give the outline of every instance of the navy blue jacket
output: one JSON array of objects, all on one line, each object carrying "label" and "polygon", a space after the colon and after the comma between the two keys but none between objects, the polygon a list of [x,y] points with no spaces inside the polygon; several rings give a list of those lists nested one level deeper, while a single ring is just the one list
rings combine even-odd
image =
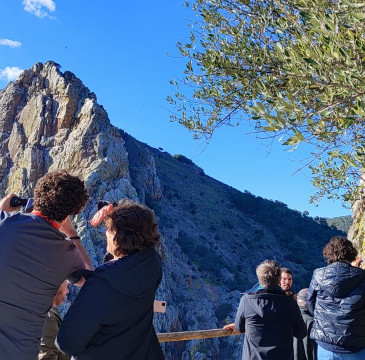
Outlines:
[{"label": "navy blue jacket", "polygon": [[153,326],[153,305],[155,294],[161,280],[162,270],[159,256],[154,249],[148,249],[105,264],[89,277],[65,316],[60,328],[57,339],[58,346],[61,350],[79,360],[98,360],[103,359],[114,360],[162,360],[164,357]]},{"label": "navy blue jacket", "polygon": [[245,332],[242,360],[293,360],[293,336],[300,338],[304,338],[307,332],[306,327],[297,304],[292,297],[288,297],[280,287],[273,289],[261,289],[254,293],[249,293],[242,296],[238,310],[236,315],[235,326],[240,332]]},{"label": "navy blue jacket", "polygon": [[320,346],[330,351],[341,353],[350,353],[359,351],[365,347],[365,271],[361,269],[344,262],[335,262],[325,267],[314,270],[307,297],[308,311],[314,315],[314,324],[311,333],[311,338],[315,339]]}]

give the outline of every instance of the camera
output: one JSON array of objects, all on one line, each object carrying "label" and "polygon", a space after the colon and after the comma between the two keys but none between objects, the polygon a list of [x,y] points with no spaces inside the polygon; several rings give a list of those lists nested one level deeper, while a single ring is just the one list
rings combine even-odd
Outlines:
[{"label": "camera", "polygon": [[27,213],[29,213],[33,211],[33,204],[34,200],[33,198],[25,199],[15,196],[10,199],[10,206],[13,207],[19,207],[19,206],[23,207],[24,210],[23,211]]}]

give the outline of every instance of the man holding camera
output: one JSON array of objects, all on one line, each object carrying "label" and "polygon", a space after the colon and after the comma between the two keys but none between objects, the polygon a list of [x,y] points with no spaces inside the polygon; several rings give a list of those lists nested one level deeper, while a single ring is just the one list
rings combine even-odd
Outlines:
[{"label": "man holding camera", "polygon": [[63,171],[55,171],[47,174],[38,181],[34,191],[34,210],[31,214],[19,213],[11,213],[19,208],[11,207],[10,202],[15,195],[9,195],[0,201],[0,289],[0,349],[1,353],[0,357],[9,360],[35,360],[38,356],[39,348],[45,317],[52,303],[53,298],[61,284],[65,279],[74,284],[81,286],[84,280],[78,274],[78,270],[92,267],[90,261],[70,220],[70,215],[78,214],[84,206],[88,198],[83,181]]}]

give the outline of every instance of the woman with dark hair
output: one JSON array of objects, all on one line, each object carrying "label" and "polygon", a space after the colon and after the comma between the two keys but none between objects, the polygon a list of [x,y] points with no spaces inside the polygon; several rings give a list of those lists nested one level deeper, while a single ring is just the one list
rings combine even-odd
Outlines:
[{"label": "woman with dark hair", "polygon": [[315,270],[311,281],[307,298],[308,311],[314,316],[314,322],[310,337],[318,343],[318,360],[335,360],[340,359],[347,360],[365,360],[365,271],[357,267],[352,266],[351,262],[355,260],[358,252],[350,241],[343,237],[338,236],[331,239],[329,243],[323,248],[323,254],[329,265]]},{"label": "woman with dark hair", "polygon": [[153,305],[156,291],[161,281],[162,269],[159,256],[154,248],[159,242],[160,236],[153,211],[147,207],[129,200],[123,200],[115,207],[103,212],[104,222],[106,227],[107,249],[114,259],[107,262],[90,274],[86,282],[68,311],[60,328],[57,340],[60,350],[71,355],[76,359],[98,360],[103,359],[134,360],[159,360],[164,359],[152,322],[153,318]]}]

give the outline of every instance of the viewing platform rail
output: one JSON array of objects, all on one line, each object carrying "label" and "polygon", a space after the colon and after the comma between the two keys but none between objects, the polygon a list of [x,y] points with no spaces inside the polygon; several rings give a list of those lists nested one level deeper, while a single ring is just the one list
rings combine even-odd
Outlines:
[{"label": "viewing platform rail", "polygon": [[221,329],[210,329],[208,330],[187,331],[181,332],[157,333],[157,336],[160,343],[168,342],[183,341],[190,340],[203,339],[221,337],[237,335],[241,334],[240,332]]}]

